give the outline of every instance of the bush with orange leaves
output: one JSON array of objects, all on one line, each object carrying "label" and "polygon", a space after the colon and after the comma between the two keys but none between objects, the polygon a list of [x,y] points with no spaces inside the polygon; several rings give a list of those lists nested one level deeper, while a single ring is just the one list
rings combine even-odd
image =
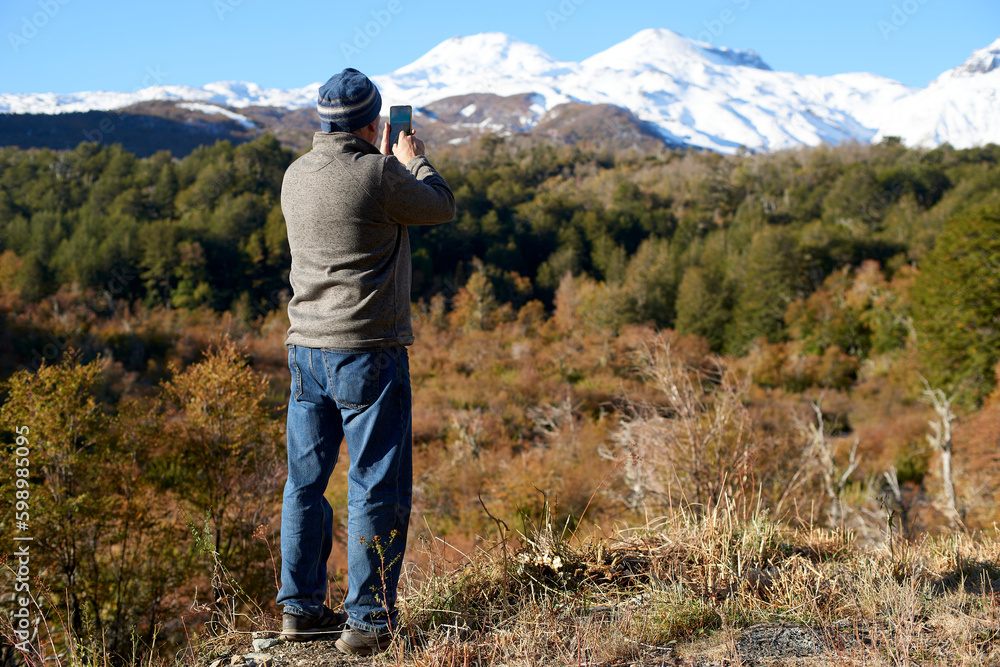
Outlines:
[{"label": "bush with orange leaves", "polygon": [[175,488],[181,495],[178,503],[190,513],[190,520],[209,531],[207,548],[239,582],[249,597],[271,598],[271,574],[261,569],[269,560],[265,544],[253,537],[257,527],[274,523],[279,515],[281,483],[284,477],[283,428],[268,400],[268,380],[250,368],[242,349],[228,337],[216,342],[199,362],[182,371],[172,366],[173,378],[163,384],[154,419],[160,452],[158,481],[166,488]]}]

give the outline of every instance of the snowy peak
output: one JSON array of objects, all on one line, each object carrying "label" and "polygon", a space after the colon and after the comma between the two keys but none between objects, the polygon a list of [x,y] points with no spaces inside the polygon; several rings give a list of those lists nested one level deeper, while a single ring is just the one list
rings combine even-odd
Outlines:
[{"label": "snowy peak", "polygon": [[768,71],[773,71],[771,67],[764,61],[756,51],[731,49],[727,47],[716,47],[705,43],[695,42],[699,47],[703,54],[717,64],[724,65],[748,67]]},{"label": "snowy peak", "polygon": [[418,107],[449,97],[481,93],[495,94],[502,97],[536,93],[545,101],[545,108],[570,100],[558,92],[554,86],[560,78],[576,73],[579,69],[578,63],[558,61],[538,47],[503,33],[484,33],[466,37],[457,37],[446,40],[412,63],[389,74],[372,77],[380,89],[384,104],[409,104]]},{"label": "snowy peak", "polygon": [[395,75],[406,75],[435,71],[472,70],[482,67],[495,67],[499,64],[513,63],[526,72],[536,74],[560,67],[561,64],[537,46],[522,41],[504,33],[483,33],[471,36],[457,37],[446,40],[412,63],[395,71]]},{"label": "snowy peak", "polygon": [[1000,68],[1000,37],[990,45],[973,52],[972,56],[960,66],[948,72],[952,77],[973,76],[980,74],[985,74]]},{"label": "snowy peak", "polygon": [[584,66],[590,68],[603,68],[630,71],[653,67],[662,71],[671,70],[702,61],[702,54],[692,41],[673,31],[662,29],[647,29],[583,61]]},{"label": "snowy peak", "polygon": [[616,45],[583,61],[584,67],[592,67],[634,71],[651,68],[666,72],[676,71],[699,65],[743,66],[766,70],[771,69],[756,52],[730,49],[725,47],[715,47],[709,44],[689,39],[673,31],[664,29],[647,29]]}]

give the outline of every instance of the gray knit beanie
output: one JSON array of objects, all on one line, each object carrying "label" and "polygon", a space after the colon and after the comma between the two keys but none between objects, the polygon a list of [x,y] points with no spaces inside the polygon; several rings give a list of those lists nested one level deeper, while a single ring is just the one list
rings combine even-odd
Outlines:
[{"label": "gray knit beanie", "polygon": [[379,117],[382,104],[381,95],[376,87],[367,76],[355,69],[348,68],[330,78],[319,90],[317,106],[323,132],[351,132],[366,126]]}]

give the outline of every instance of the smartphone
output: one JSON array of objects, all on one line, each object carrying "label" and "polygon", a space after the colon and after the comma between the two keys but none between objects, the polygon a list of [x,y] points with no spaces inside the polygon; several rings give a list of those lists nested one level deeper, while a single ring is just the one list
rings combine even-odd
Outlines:
[{"label": "smartphone", "polygon": [[392,138],[392,145],[396,144],[400,132],[403,131],[408,135],[412,134],[412,106],[408,105],[404,106],[391,106],[390,111],[390,131]]}]

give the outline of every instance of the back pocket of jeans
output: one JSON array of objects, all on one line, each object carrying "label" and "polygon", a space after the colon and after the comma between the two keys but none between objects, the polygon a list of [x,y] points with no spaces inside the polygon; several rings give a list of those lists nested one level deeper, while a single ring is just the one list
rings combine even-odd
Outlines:
[{"label": "back pocket of jeans", "polygon": [[326,354],[331,393],[339,406],[355,410],[363,410],[373,404],[379,397],[390,376],[387,367],[391,362],[384,350],[373,350],[356,353],[330,353]]}]

